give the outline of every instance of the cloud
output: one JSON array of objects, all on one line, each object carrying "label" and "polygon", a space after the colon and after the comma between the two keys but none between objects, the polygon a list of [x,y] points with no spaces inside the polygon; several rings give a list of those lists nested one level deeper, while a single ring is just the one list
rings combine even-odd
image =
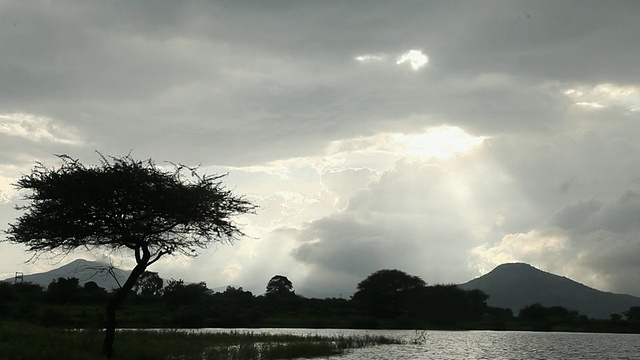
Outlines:
[{"label": "cloud", "polygon": [[355,60],[359,62],[365,63],[370,62],[377,62],[384,61],[385,59],[385,55],[381,54],[368,54],[364,55],[360,55],[355,57]]},{"label": "cloud", "polygon": [[[355,288],[355,284],[374,271],[386,268],[399,268],[422,277],[430,283],[461,281],[473,277],[474,269],[470,268],[467,249],[477,243],[486,241],[486,237],[506,225],[504,218],[512,209],[498,201],[486,202],[485,198],[494,199],[498,192],[514,194],[508,180],[500,177],[485,177],[484,174],[500,172],[480,153],[443,160],[438,164],[429,163],[424,160],[399,160],[393,169],[383,172],[377,180],[369,181],[366,187],[352,194],[344,210],[307,223],[293,233],[299,245],[290,252],[294,259],[311,268],[304,282],[331,287],[331,282],[344,293]],[[473,187],[483,188],[484,193],[470,192]],[[466,167],[470,163],[475,163],[474,169]]]},{"label": "cloud", "polygon": [[[429,59],[427,55],[423,54],[421,50],[416,50],[412,49],[397,56],[395,62],[396,65],[401,65],[407,62],[413,70],[418,70],[422,68],[427,65]],[[371,54],[357,55],[354,59],[360,63],[382,63],[387,62],[388,54],[379,53],[377,54]]]},{"label": "cloud", "polygon": [[504,263],[521,262],[537,265],[543,263],[547,268],[550,266],[558,266],[555,262],[557,258],[567,247],[567,239],[560,233],[555,233],[550,230],[533,230],[527,233],[523,233],[509,234],[503,237],[498,244],[490,247],[483,245],[470,249],[471,257],[475,257],[474,261],[480,272],[484,273],[488,272],[497,266]]},{"label": "cloud", "polygon": [[70,145],[81,145],[83,142],[81,137],[76,130],[69,126],[66,126],[49,118],[29,114],[17,113],[11,114],[0,114],[0,133],[9,136],[18,137],[33,141],[48,141]]},{"label": "cloud", "polygon": [[504,234],[494,233],[496,237],[471,250],[472,261],[485,271],[505,261],[518,261],[529,262],[545,270],[564,275],[603,290],[640,294],[640,288],[630,283],[629,273],[638,270],[629,262],[630,254],[636,254],[638,229],[635,220],[638,214],[639,164],[637,157],[640,150],[633,139],[640,128],[628,115],[629,107],[614,105],[622,95],[628,105],[631,92],[609,91],[617,95],[610,98],[602,94],[596,100],[608,106],[605,110],[589,111],[571,109],[554,124],[553,131],[545,132],[494,136],[486,142],[485,150],[518,187],[522,202],[528,204],[528,217],[515,222],[508,215],[505,221],[512,221],[511,230]]},{"label": "cloud", "polygon": [[2,190],[0,190],[0,203],[9,203],[10,201],[10,199],[8,195]]},{"label": "cloud", "polygon": [[408,62],[413,70],[418,70],[425,66],[428,62],[428,57],[419,50],[413,50],[413,49],[401,55],[397,59],[396,64],[400,65],[406,62]]},{"label": "cloud", "polygon": [[634,112],[640,111],[640,90],[635,86],[623,86],[604,83],[606,84],[598,84],[594,86],[582,86],[575,88],[568,89],[563,93],[574,101],[575,105],[593,109],[602,109],[610,107],[619,107],[626,111],[633,113]]},{"label": "cloud", "polygon": [[379,178],[380,174],[372,169],[362,168],[342,168],[340,169],[329,169],[321,174],[321,181],[323,188],[336,195],[336,199],[335,206],[338,211],[344,210],[347,205],[350,198],[358,191],[364,189],[373,181]]},{"label": "cloud", "polygon": [[12,186],[13,180],[12,178],[8,178],[6,177],[0,176],[0,204],[6,204],[10,203],[15,195],[15,191]]},{"label": "cloud", "polygon": [[631,280],[633,274],[640,270],[637,260],[640,253],[640,227],[637,222],[640,211],[640,191],[627,191],[615,199],[606,202],[593,200],[569,204],[562,208],[545,223],[527,233],[515,233],[506,235],[496,244],[490,246],[485,244],[474,248],[470,252],[481,270],[485,272],[502,263],[516,261],[529,263],[549,271],[565,275],[599,289],[617,292],[640,294],[640,286],[632,285]]}]

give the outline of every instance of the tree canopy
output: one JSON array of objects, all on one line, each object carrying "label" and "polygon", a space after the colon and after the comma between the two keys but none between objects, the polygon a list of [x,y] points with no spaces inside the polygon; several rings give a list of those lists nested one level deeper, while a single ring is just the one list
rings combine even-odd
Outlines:
[{"label": "tree canopy", "polygon": [[369,308],[372,313],[377,316],[386,317],[396,316],[401,310],[403,303],[411,291],[423,288],[427,285],[420,277],[411,275],[399,270],[393,269],[385,269],[374,272],[357,285],[357,290],[353,296],[353,300],[360,303]]},{"label": "tree canopy", "polygon": [[274,275],[269,281],[266,288],[266,294],[271,296],[276,295],[288,295],[293,294],[293,285],[291,281],[285,276],[281,275]]},{"label": "tree canopy", "polygon": [[425,287],[426,284],[420,277],[411,275],[399,270],[393,269],[385,269],[374,272],[358,284],[356,293],[354,295],[354,300],[361,298],[378,297],[387,298],[413,289]]},{"label": "tree canopy", "polygon": [[225,175],[199,175],[196,169],[174,164],[172,172],[162,169],[151,160],[141,161],[128,156],[107,158],[102,155],[100,166],[85,166],[77,160],[65,155],[59,155],[63,165],[58,168],[49,168],[40,163],[28,174],[19,179],[16,184],[17,188],[29,191],[24,198],[29,201],[27,205],[16,207],[24,212],[15,223],[9,225],[7,241],[25,245],[28,250],[37,254],[55,251],[71,252],[79,247],[91,249],[101,247],[116,249],[126,248],[134,251],[138,261],[147,256],[149,264],[166,254],[181,253],[190,257],[213,241],[232,241],[242,233],[232,219],[235,215],[253,212],[254,206],[243,198],[235,196],[225,188],[220,180]]},{"label": "tree canopy", "polygon": [[140,295],[147,296],[151,296],[159,294],[162,289],[164,285],[164,280],[159,276],[157,272],[145,271],[139,278],[133,290],[140,293]]},{"label": "tree canopy", "polygon": [[121,157],[106,157],[100,154],[100,165],[85,166],[78,160],[65,155],[57,155],[63,164],[56,168],[50,168],[39,162],[30,173],[19,178],[15,187],[26,192],[27,205],[17,206],[23,213],[8,229],[6,241],[26,246],[36,257],[44,253],[58,253],[67,254],[79,248],[87,249],[132,250],[137,264],[120,290],[116,292],[107,305],[107,328],[104,348],[105,356],[112,357],[112,346],[115,329],[115,311],[148,267],[165,255],[178,254],[196,257],[198,249],[204,249],[212,242],[232,242],[243,234],[233,218],[238,215],[254,212],[255,205],[226,189],[221,180],[225,175],[200,175],[197,168],[173,164],[168,171],[158,166],[151,160],[136,160],[129,155]]},{"label": "tree canopy", "polygon": [[632,307],[627,310],[628,311],[623,312],[628,321],[635,322],[640,322],[640,306],[632,306]]}]

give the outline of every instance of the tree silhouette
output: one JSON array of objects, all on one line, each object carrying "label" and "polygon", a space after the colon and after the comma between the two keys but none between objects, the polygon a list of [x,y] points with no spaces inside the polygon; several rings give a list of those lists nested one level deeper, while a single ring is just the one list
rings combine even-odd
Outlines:
[{"label": "tree silhouette", "polygon": [[104,288],[100,287],[97,283],[93,281],[89,281],[84,284],[83,289],[83,295],[86,301],[90,303],[96,303],[101,302],[107,298],[107,292]]},{"label": "tree silhouette", "polygon": [[544,320],[546,316],[546,308],[542,304],[538,303],[533,303],[533,304],[526,306],[519,311],[518,316],[520,319],[533,321]]},{"label": "tree silhouette", "polygon": [[[14,299],[15,297],[14,290],[12,284],[8,282],[4,281],[0,281],[0,304],[3,304]],[[3,311],[0,311],[0,316],[2,312]]]},{"label": "tree silhouette", "polygon": [[439,284],[420,289],[412,294],[411,299],[408,305],[404,305],[413,317],[417,317],[429,324],[433,326],[443,327],[452,326],[461,321],[476,321],[480,320],[487,310],[486,301],[489,297],[480,290],[465,290],[460,288],[454,284]]},{"label": "tree silhouette", "polygon": [[360,303],[371,312],[373,316],[388,317],[397,316],[403,307],[402,303],[406,301],[411,293],[426,286],[426,283],[419,277],[411,275],[399,270],[384,269],[375,272],[357,285],[357,289],[352,298],[355,302]]},{"label": "tree silhouette", "polygon": [[205,282],[185,284],[181,278],[180,280],[169,280],[167,285],[163,290],[163,298],[165,299],[167,306],[171,309],[175,309],[180,306],[191,307],[204,303],[213,292],[209,289],[208,289]]},{"label": "tree silhouette", "polygon": [[116,311],[146,269],[165,255],[178,254],[196,257],[198,249],[204,249],[214,241],[231,242],[243,234],[232,218],[237,215],[253,212],[256,207],[242,197],[236,196],[224,188],[221,179],[224,175],[200,175],[195,168],[173,164],[173,171],[163,170],[150,160],[140,161],[129,156],[106,158],[100,154],[100,165],[87,166],[66,155],[57,155],[63,164],[58,168],[49,168],[39,162],[30,173],[21,177],[16,184],[17,189],[27,190],[27,205],[15,207],[24,212],[14,224],[10,224],[5,241],[25,245],[35,258],[44,253],[56,253],[67,254],[78,248],[87,249],[125,250],[133,253],[136,264],[125,283],[113,295],[106,305],[106,327],[103,352],[108,358],[112,358],[116,324]]},{"label": "tree silhouette", "polygon": [[230,303],[244,307],[248,307],[253,302],[254,298],[253,294],[249,291],[245,291],[242,287],[236,288],[232,286],[227,286],[224,292],[220,293],[220,296],[226,300]]},{"label": "tree silhouette", "polygon": [[293,285],[291,281],[285,276],[281,275],[274,275],[269,281],[266,288],[266,295],[271,296],[280,296],[293,294]]},{"label": "tree silhouette", "polygon": [[640,306],[631,306],[627,311],[623,312],[623,314],[627,319],[628,321],[635,322],[640,322]]},{"label": "tree silhouette", "polygon": [[164,280],[159,276],[157,272],[145,271],[139,278],[137,283],[134,287],[134,291],[139,292],[140,295],[145,296],[152,296],[159,295],[164,285]]},{"label": "tree silhouette", "polygon": [[50,302],[57,304],[77,303],[79,300],[79,295],[82,288],[79,286],[79,279],[74,277],[68,278],[60,277],[51,281],[47,288],[47,296]]}]

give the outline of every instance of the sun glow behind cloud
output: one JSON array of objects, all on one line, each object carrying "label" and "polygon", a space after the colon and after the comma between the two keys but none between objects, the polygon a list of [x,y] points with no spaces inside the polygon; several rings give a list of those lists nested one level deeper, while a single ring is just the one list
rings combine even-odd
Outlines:
[{"label": "sun glow behind cloud", "polygon": [[411,157],[426,158],[444,158],[453,156],[456,154],[466,152],[483,143],[488,138],[483,136],[473,136],[467,133],[463,130],[457,127],[442,126],[437,128],[430,129],[424,133],[416,134],[397,134],[393,136],[393,151],[397,154]]},{"label": "sun glow behind cloud", "polygon": [[400,133],[384,133],[371,136],[337,141],[331,144],[328,151],[328,156],[336,158],[343,156],[372,156],[379,160],[381,155],[386,156],[390,161],[394,162],[402,158],[408,158],[424,160],[436,158],[446,158],[470,151],[479,146],[486,140],[487,136],[474,136],[457,127],[449,126],[426,128],[423,132],[410,134]]},{"label": "sun glow behind cloud", "polygon": [[382,133],[370,136],[337,140],[328,145],[324,151],[314,156],[300,157],[274,161],[264,164],[245,167],[227,167],[219,168],[225,171],[239,171],[255,174],[260,173],[275,177],[282,181],[294,181],[299,173],[306,173],[310,170],[316,174],[321,174],[329,169],[338,168],[360,168],[364,167],[377,171],[388,170],[397,161],[404,158],[420,160],[439,159],[449,158],[472,151],[483,144],[488,137],[471,135],[459,127],[443,125],[445,126],[427,128],[421,132],[408,134],[404,133]]},{"label": "sun glow behind cloud", "polygon": [[[481,146],[487,137],[472,135],[460,128],[451,126],[440,126],[425,129],[421,132],[409,134],[403,133],[382,133],[366,137],[359,137],[334,141],[321,152],[313,156],[291,158],[254,166],[242,167],[214,167],[209,170],[216,172],[230,172],[230,181],[243,188],[242,192],[249,194],[262,202],[271,219],[277,221],[265,221],[255,228],[252,236],[261,237],[267,232],[282,226],[298,227],[292,221],[308,221],[315,218],[329,215],[331,211],[339,211],[344,205],[347,198],[387,171],[393,171],[398,161],[407,160],[427,163],[450,159],[474,151]],[[335,183],[329,188],[321,182],[330,180]],[[263,180],[258,182],[252,181],[257,175]],[[335,174],[329,179],[329,174]]]}]

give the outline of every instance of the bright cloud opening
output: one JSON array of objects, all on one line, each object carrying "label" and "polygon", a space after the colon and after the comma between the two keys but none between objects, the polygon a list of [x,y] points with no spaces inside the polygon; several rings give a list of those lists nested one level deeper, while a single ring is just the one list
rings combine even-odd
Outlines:
[{"label": "bright cloud opening", "polygon": [[419,50],[414,50],[412,49],[398,57],[396,64],[400,65],[408,61],[413,70],[418,70],[423,67],[428,63],[428,56],[424,54]]},{"label": "bright cloud opening", "polygon": [[640,110],[640,88],[633,86],[622,86],[604,83],[589,87],[585,86],[566,90],[563,93],[574,101],[575,105],[591,109],[601,109],[615,106],[624,108],[625,110],[634,112]]},{"label": "bright cloud opening", "polygon": [[424,160],[435,158],[447,158],[471,151],[483,144],[488,136],[476,136],[468,133],[459,127],[449,126],[440,126],[426,129],[422,132],[413,134],[393,133],[383,133],[365,137],[360,137],[335,141],[328,146],[324,153],[316,156],[295,158],[275,161],[261,166],[241,167],[225,167],[217,170],[222,171],[230,170],[269,174],[285,181],[295,178],[294,173],[305,172],[310,168],[316,174],[335,168],[366,168],[376,171],[388,170],[398,160],[402,158],[412,158]]},{"label": "bright cloud opening", "polygon": [[402,155],[411,157],[428,158],[435,157],[440,158],[444,158],[468,151],[477,146],[482,144],[488,137],[470,135],[458,127],[442,126],[443,127],[434,128],[420,134],[397,134],[393,136],[393,152]]},{"label": "bright cloud opening", "polygon": [[476,260],[477,267],[480,272],[485,273],[500,264],[514,262],[524,262],[535,265],[548,263],[549,259],[566,249],[568,240],[564,235],[549,231],[533,230],[527,233],[521,233],[509,234],[503,237],[499,243],[493,246],[483,245],[471,249],[470,253]]}]

